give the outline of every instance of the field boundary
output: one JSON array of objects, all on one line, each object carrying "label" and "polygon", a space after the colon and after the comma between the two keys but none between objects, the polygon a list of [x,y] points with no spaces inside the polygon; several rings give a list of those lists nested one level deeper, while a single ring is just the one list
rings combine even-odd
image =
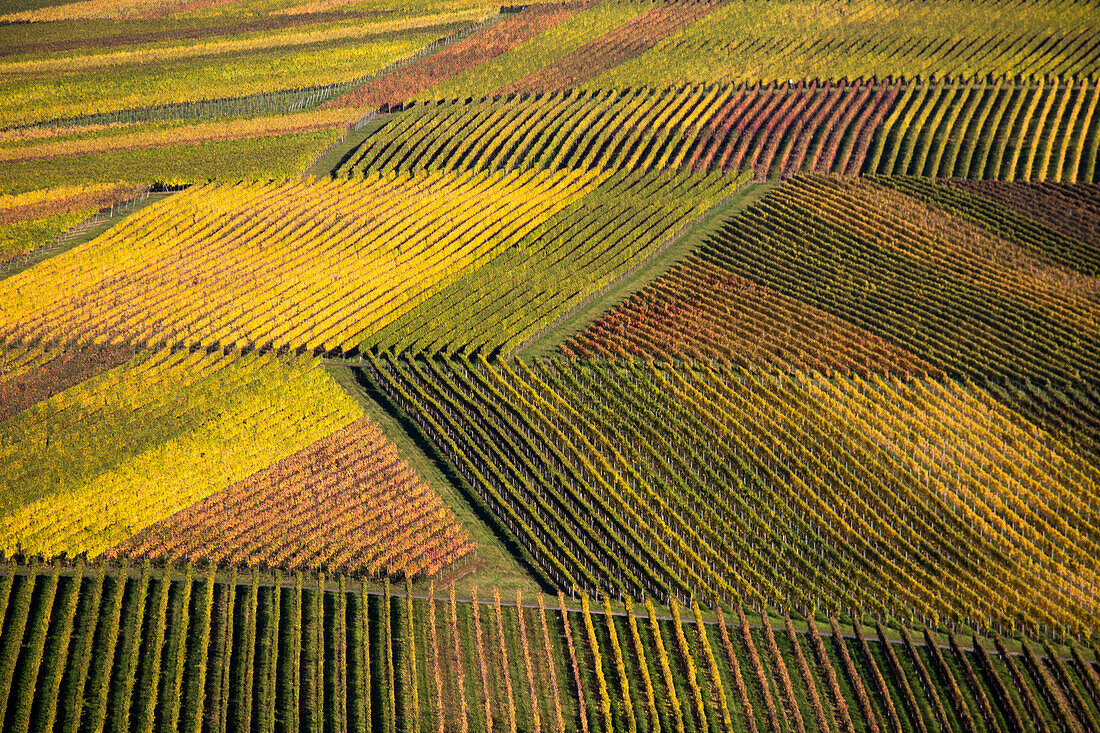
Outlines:
[{"label": "field boundary", "polygon": [[45,243],[22,255],[18,255],[7,261],[0,264],[0,281],[20,273],[40,262],[67,251],[91,240],[131,214],[168,197],[175,193],[189,187],[187,185],[156,190],[150,187],[143,187],[139,193],[127,201],[104,208]]},{"label": "field boundary", "polygon": [[744,184],[702,214],[686,224],[641,261],[606,285],[587,296],[580,302],[524,341],[505,355],[509,357],[558,355],[554,352],[569,336],[586,328],[624,299],[667,272],[708,235],[749,205],[765,195],[780,183],[777,177],[763,182],[755,181]]},{"label": "field boundary", "polygon": [[362,406],[365,414],[379,426],[385,436],[427,484],[437,492],[478,546],[466,565],[478,563],[481,571],[473,584],[470,577],[462,578],[458,583],[458,588],[476,584],[497,586],[504,590],[520,589],[526,593],[545,591],[537,579],[493,528],[491,518],[487,519],[458,483],[459,474],[444,462],[445,458],[431,453],[400,415],[380,401],[384,396],[370,381],[365,364],[351,364],[323,360],[324,368],[337,384]]}]

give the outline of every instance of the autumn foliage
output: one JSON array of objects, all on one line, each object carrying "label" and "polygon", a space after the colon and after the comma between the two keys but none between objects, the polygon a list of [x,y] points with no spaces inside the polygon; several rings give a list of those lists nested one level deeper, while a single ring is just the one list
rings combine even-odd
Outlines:
[{"label": "autumn foliage", "polygon": [[722,5],[718,2],[687,2],[677,1],[660,4],[609,32],[590,41],[558,61],[530,74],[499,90],[500,94],[552,91],[569,89],[595,77],[602,72],[642,54],[664,38],[697,21]]},{"label": "autumn foliage", "polygon": [[363,86],[327,103],[325,107],[368,106],[376,107],[395,106],[464,70],[476,66],[504,53],[572,15],[578,6],[558,5],[533,5],[494,24],[485,30],[456,43],[437,53],[427,56],[392,73],[387,74]]},{"label": "autumn foliage", "polygon": [[431,575],[473,551],[474,545],[437,494],[420,480],[375,425],[361,420],[146,530],[114,549],[110,555],[196,561],[230,562],[295,570],[303,568],[366,572],[371,575],[406,576]]}]

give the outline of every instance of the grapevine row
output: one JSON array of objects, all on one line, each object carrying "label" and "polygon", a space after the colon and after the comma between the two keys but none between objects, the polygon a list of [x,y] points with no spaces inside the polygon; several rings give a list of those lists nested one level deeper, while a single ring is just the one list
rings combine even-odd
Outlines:
[{"label": "grapevine row", "polygon": [[726,171],[751,168],[759,178],[803,172],[867,173],[1004,180],[1096,181],[1100,89],[1091,78],[1065,77],[1038,78],[945,78],[826,80],[686,86],[661,91],[645,88],[575,90],[413,104],[361,144],[339,168],[336,175],[360,175],[368,171],[576,169],[587,170],[647,170],[662,168]]},{"label": "grapevine row", "polygon": [[[1093,652],[1074,642],[1062,647],[1004,638],[964,640],[926,628],[920,638],[879,625],[870,639],[860,622],[843,632],[834,616],[824,628],[811,617],[747,617],[740,606],[732,629],[695,606],[685,619],[675,607],[660,611],[647,599],[645,614],[604,597],[597,609],[583,596],[580,610],[517,595],[516,603],[459,600],[416,592],[366,594],[339,578],[328,581],[257,573],[223,578],[188,568],[104,574],[105,566],[70,569],[57,565],[23,568],[0,578],[0,611],[5,611],[0,644],[0,672],[5,679],[6,729],[24,730],[28,712],[55,710],[61,730],[96,729],[129,715],[135,729],[199,730],[278,729],[278,720],[310,729],[337,718],[348,731],[401,729],[417,710],[420,730],[445,728],[474,714],[481,729],[538,729],[538,710],[556,710],[556,733],[606,729],[639,731],[776,730],[782,716],[793,730],[815,727],[852,731],[846,710],[862,709],[865,729],[963,729],[1020,730],[1021,718],[1079,730],[1095,725]],[[484,700],[471,706],[465,683],[452,685],[452,671],[478,668]],[[428,700],[419,697],[417,668],[441,667]],[[500,679],[525,680],[532,706],[509,704],[522,698]],[[505,640],[518,638],[523,653],[505,654]],[[459,634],[473,622],[478,633],[463,640]],[[382,710],[370,710],[370,697],[385,701]],[[877,690],[873,702],[863,690]]]},{"label": "grapevine row", "polygon": [[[554,584],[597,592],[723,603],[744,597],[772,603],[861,609],[919,620],[953,619],[973,624],[1080,632],[1095,626],[1098,611],[1085,558],[1099,540],[1094,516],[1100,476],[1088,461],[1045,433],[1033,433],[989,393],[973,385],[934,378],[828,377],[815,373],[772,374],[721,364],[703,364],[692,370],[637,364],[541,364],[385,359],[370,360],[370,375],[397,406],[411,415],[470,485],[472,490]],[[928,571],[931,560],[947,574]]]}]

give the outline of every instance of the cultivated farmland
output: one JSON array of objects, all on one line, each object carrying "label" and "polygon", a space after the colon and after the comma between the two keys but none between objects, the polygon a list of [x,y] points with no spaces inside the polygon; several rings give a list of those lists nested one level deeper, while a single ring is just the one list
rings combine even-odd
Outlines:
[{"label": "cultivated farmland", "polygon": [[[940,190],[911,179],[855,181],[823,177],[796,178],[751,209],[695,256],[574,341],[578,354],[666,353],[678,357],[733,358],[748,364],[762,362],[851,371],[940,372],[977,379],[1001,377],[1071,384],[1096,384],[1098,314],[1095,285],[1096,251],[1086,242],[1052,232],[1035,222],[1031,232],[1021,227],[1001,238],[967,215],[954,216],[896,192],[893,187],[934,198]],[[866,357],[864,364],[852,358],[853,349]]]},{"label": "cultivated farmland", "polygon": [[403,462],[377,426],[361,419],[282,460],[146,529],[107,552],[107,556],[195,562],[231,563],[298,570],[325,568],[340,572],[360,572],[372,577],[433,575],[472,552],[474,547],[439,497]]},{"label": "cultivated farmland", "polygon": [[1017,645],[925,630],[897,634],[873,625],[843,632],[835,617],[816,624],[796,616],[749,617],[742,611],[706,620],[698,606],[668,608],[585,599],[571,611],[565,598],[473,593],[473,600],[434,586],[415,593],[390,586],[373,592],[356,583],[251,572],[210,573],[188,566],[158,570],[134,566],[121,576],[80,566],[28,568],[5,578],[0,597],[10,611],[0,651],[0,671],[7,686],[34,669],[46,683],[37,689],[15,688],[6,705],[11,720],[47,720],[67,730],[124,722],[199,731],[207,726],[268,730],[327,728],[332,721],[345,730],[385,729],[394,720],[421,730],[509,730],[520,721],[539,731],[630,730],[783,730],[787,726],[814,729],[886,730],[901,720],[923,727],[977,725],[993,729],[1032,730],[1025,722],[1054,726],[1075,724],[1095,710],[1079,690],[1091,680],[1075,661],[1092,652],[1083,646]]},{"label": "cultivated farmland", "polygon": [[142,528],[166,517],[331,433],[357,417],[357,406],[309,359],[229,358],[217,353],[164,350],[137,354],[115,369],[102,369],[121,359],[113,349],[105,349],[78,375],[88,377],[72,386],[59,382],[53,353],[32,357],[8,375],[0,385],[12,388],[8,400],[26,394],[27,383],[46,382],[35,396],[5,415],[3,427],[4,485],[9,488],[2,517],[3,550],[98,555]]},{"label": "cultivated farmland", "polygon": [[1084,732],[1100,729],[1100,249],[1100,16],[1094,0],[543,0],[504,6],[461,0],[10,0],[0,12],[0,730],[22,733],[1016,733]]},{"label": "cultivated farmland", "polygon": [[996,81],[958,79],[938,82],[912,81],[879,82],[814,80],[808,82],[686,87],[658,92],[644,89],[576,91],[417,105],[365,142],[340,171],[434,169],[493,170],[520,162],[550,168],[752,170],[760,177],[795,174],[801,171],[951,177],[998,180],[1041,180],[1089,183],[1096,180],[1100,117],[1096,112],[1099,87],[1089,80],[1024,83],[1002,78]]},{"label": "cultivated farmland", "polygon": [[1071,0],[1012,3],[995,0],[968,3],[951,0],[846,3],[834,0],[785,0],[778,2],[731,0],[695,24],[659,41],[653,49],[586,82],[590,88],[649,86],[660,88],[687,83],[707,83],[749,80],[754,81],[904,77],[1006,76],[1021,77],[1065,74],[1083,77],[1096,74],[1100,51],[1095,43],[1098,23],[1094,5]]},{"label": "cultivated farmland", "polygon": [[[1088,591],[1092,579],[1077,574],[1087,556],[1097,519],[1051,486],[1096,487],[1096,469],[1046,434],[1032,435],[986,391],[943,381],[762,375],[719,365],[684,371],[590,363],[568,367],[491,366],[390,361],[373,367],[383,389],[454,455],[464,476],[528,549],[554,583],[587,591],[723,604],[737,598],[796,607],[868,607],[909,618],[946,618],[981,625],[994,621],[1074,623],[1095,613]],[[996,568],[978,564],[957,549],[964,545],[1000,559]],[[953,572],[926,580],[920,567],[930,556]],[[644,414],[660,415],[661,432],[645,427]],[[859,437],[829,426],[860,425]],[[1055,531],[1067,533],[1065,542],[1046,543]],[[1023,567],[1041,569],[1042,579],[1029,577]]]},{"label": "cultivated farmland", "polygon": [[[1,309],[9,340],[94,341],[245,348],[348,350],[467,268],[478,266],[521,238],[600,180],[594,173],[531,173],[503,175],[387,175],[350,183],[295,182],[197,186],[129,217],[125,223],[90,244],[4,281]],[[473,217],[486,217],[498,223],[493,230],[476,230]],[[298,294],[291,298],[281,284],[293,280]],[[355,263],[353,269],[333,270],[336,262]],[[62,291],[61,282],[81,285]],[[256,236],[263,236],[263,247],[255,246]],[[415,281],[402,274],[417,271]],[[149,266],[133,267],[142,258]]]}]

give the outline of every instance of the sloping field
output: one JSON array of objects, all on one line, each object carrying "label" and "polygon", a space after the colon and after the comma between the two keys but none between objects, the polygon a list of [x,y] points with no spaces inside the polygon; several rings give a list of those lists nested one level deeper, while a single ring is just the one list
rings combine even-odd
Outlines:
[{"label": "sloping field", "polygon": [[83,56],[59,58],[57,62],[0,60],[0,99],[6,107],[5,124],[27,124],[91,113],[113,112],[134,107],[267,92],[289,88],[350,81],[383,68],[389,63],[457,30],[457,26],[448,25],[394,34],[380,28],[375,38],[367,42],[354,29],[343,36],[306,33],[287,38],[286,46],[265,49],[264,43],[240,43],[229,52],[215,42],[207,49],[183,48],[186,58],[165,62],[141,49],[123,58],[111,56],[92,66]]},{"label": "sloping field", "polygon": [[[808,87],[750,87],[686,88],[659,93],[644,89],[617,91],[572,92],[414,107],[365,141],[340,171],[440,168],[466,170],[507,168],[520,163],[542,167],[617,170],[647,170],[655,168],[679,168],[733,170],[752,167],[761,177],[773,171],[800,170],[804,165],[814,170],[860,168],[879,115],[875,110],[896,96],[894,89],[862,87],[818,87],[816,83]],[[842,140],[850,138],[864,141],[855,153],[836,156]],[[853,112],[837,118],[828,114],[838,105]],[[768,118],[768,113],[780,107],[785,116]],[[451,140],[440,146],[439,132]]]},{"label": "sloping field", "polygon": [[1026,643],[1023,648],[996,640],[906,631],[900,636],[879,627],[840,627],[834,618],[819,625],[797,617],[748,617],[736,611],[715,623],[692,608],[589,602],[568,611],[565,600],[484,593],[473,601],[425,593],[362,592],[358,584],[232,573],[219,576],[188,568],[117,575],[97,569],[58,572],[47,568],[2,578],[0,601],[9,611],[0,638],[0,684],[11,691],[2,710],[15,725],[29,720],[66,729],[124,724],[199,731],[212,720],[217,728],[297,729],[332,724],[342,730],[366,732],[398,719],[422,730],[506,730],[530,721],[533,730],[560,733],[603,730],[882,730],[1018,730],[1080,728],[1096,711],[1086,692],[1096,679],[1081,662],[1088,649]]},{"label": "sloping field", "polygon": [[955,218],[871,182],[816,177],[793,180],[728,227],[703,252],[709,261],[851,322],[912,353],[950,374],[979,380],[993,376],[1072,384],[1096,384],[1099,375],[1095,354],[1100,353],[1100,306],[1096,280],[1051,256],[993,236],[983,228]]},{"label": "sloping field", "polygon": [[327,107],[395,106],[465,71],[485,64],[571,17],[580,5],[563,4],[543,5],[534,4],[497,22],[481,33],[454,44],[442,51],[415,62],[396,72],[382,77],[327,103]]},{"label": "sloping field", "polygon": [[1084,733],[1100,729],[1100,126],[1100,14],[1095,0],[552,0],[502,6],[469,0],[9,0],[0,9],[0,732],[40,733]]},{"label": "sloping field", "polygon": [[481,64],[461,71],[413,97],[419,100],[434,100],[468,98],[477,99],[538,71],[550,63],[557,62],[579,48],[615,29],[653,7],[653,0],[623,1],[610,3],[589,3],[577,8],[570,16],[532,38]]},{"label": "sloping field", "polygon": [[675,0],[655,5],[608,32],[589,41],[561,58],[502,87],[499,91],[504,94],[541,92],[571,89],[609,69],[616,67],[646,52],[665,37],[691,25],[721,7],[722,2],[697,0],[684,1]]},{"label": "sloping field", "polygon": [[431,576],[473,551],[473,545],[441,498],[422,482],[377,427],[362,418],[237,483],[145,529],[107,553],[110,558],[122,557],[283,568],[288,571],[324,568],[331,572],[364,573],[371,577]]},{"label": "sloping field", "polygon": [[684,87],[658,92],[643,88],[620,90],[604,89],[419,105],[390,121],[352,153],[337,174],[374,170],[496,170],[521,165],[565,169],[642,170],[689,167],[694,170],[752,170],[760,177],[808,172],[867,173],[988,179],[1090,182],[1098,178],[1097,147],[1100,142],[1099,86],[1090,81],[1022,83],[1002,78],[998,81],[888,82],[811,81],[786,84]]},{"label": "sloping field", "polygon": [[[99,555],[138,531],[282,459],[356,419],[358,407],[325,376],[317,363],[306,359],[230,358],[217,354],[161,351],[133,356],[122,365],[105,371],[90,367],[86,379],[64,390],[44,389],[20,411],[3,416],[0,462],[4,498],[0,524],[0,548],[6,553],[31,552]],[[40,357],[39,375],[23,374],[45,380],[57,377],[47,357]],[[112,352],[106,349],[101,358],[110,365]]]},{"label": "sloping field", "polygon": [[677,369],[648,364],[546,363],[538,365],[386,360],[373,365],[374,377],[397,404],[412,414],[499,518],[522,541],[554,584],[596,592],[705,600],[712,606],[741,598],[788,607],[861,607],[908,619],[943,618],[971,624],[1028,623],[1074,629],[1095,625],[1097,610],[1091,594],[1090,548],[1097,540],[1097,519],[1091,508],[1100,477],[1094,464],[1002,407],[984,390],[955,381],[885,378],[829,378],[817,373],[768,374],[719,364]]},{"label": "sloping field", "polygon": [[731,0],[702,20],[658,42],[653,49],[588,81],[590,88],[649,86],[660,88],[683,85],[731,82],[904,77],[934,78],[1071,75],[1082,77],[1097,74],[1100,52],[1096,39],[1100,24],[1093,4],[1064,0],[1029,0],[1020,3],[991,0],[976,2],[905,0],[901,2],[822,0]]},{"label": "sloping field", "polygon": [[866,374],[874,373],[929,374],[937,371],[909,352],[896,347],[867,330],[711,262],[695,254],[584,331],[573,336],[562,348],[567,355],[613,358],[635,356],[668,359],[725,359],[742,364]]},{"label": "sloping field", "polygon": [[313,359],[162,351],[143,354],[119,347],[93,346],[51,351],[34,348],[4,351],[0,393],[0,473],[5,487],[0,525],[0,551],[198,561],[278,568],[361,572],[373,577],[430,576],[473,553],[474,545],[441,499],[400,457],[393,445]]},{"label": "sloping field", "polygon": [[969,181],[960,180],[934,181],[890,178],[878,181],[951,213],[974,222],[996,234],[1079,272],[1094,277],[1100,273],[1100,185],[1034,184]]},{"label": "sloping field", "polygon": [[[1034,221],[1029,231],[1017,213],[1005,222],[987,212],[1003,212],[989,201],[972,216],[951,214],[895,192],[896,188],[950,209],[974,199],[957,188],[910,179],[876,179],[876,183],[816,177],[795,179],[731,224],[701,251],[569,343],[570,353],[685,358],[725,358],[751,365],[904,373],[945,372],[979,378],[990,376],[1091,383],[1097,378],[1089,354],[1100,350],[1100,330],[1096,251],[1089,243],[1047,230]],[[993,232],[980,225],[992,221]]]},{"label": "sloping field", "polygon": [[687,232],[706,212],[741,189],[748,175],[656,172],[647,174],[613,174],[569,206],[564,207],[514,245],[478,269],[471,269],[376,332],[364,344],[364,348],[415,353],[506,354],[631,271],[641,267]]},{"label": "sloping field", "polygon": [[139,136],[153,146],[128,144],[124,149],[111,149],[119,143],[108,137],[93,151],[85,151],[67,157],[62,161],[51,159],[29,160],[0,166],[0,191],[14,195],[36,190],[87,185],[123,185],[133,188],[148,185],[149,180],[168,185],[185,185],[208,182],[213,179],[235,182],[242,180],[280,180],[298,176],[322,148],[333,141],[335,134],[331,128],[307,132],[295,132],[279,135],[239,135],[242,125],[217,124],[213,135],[195,140],[187,140],[191,133]]},{"label": "sloping field", "polygon": [[[0,283],[0,318],[6,340],[190,345],[210,347],[347,350],[471,268],[479,267],[518,241],[600,181],[594,173],[531,173],[500,175],[388,175],[358,182],[294,182],[196,186],[139,212],[99,238]],[[494,223],[487,229],[477,225],[483,218]]]}]

